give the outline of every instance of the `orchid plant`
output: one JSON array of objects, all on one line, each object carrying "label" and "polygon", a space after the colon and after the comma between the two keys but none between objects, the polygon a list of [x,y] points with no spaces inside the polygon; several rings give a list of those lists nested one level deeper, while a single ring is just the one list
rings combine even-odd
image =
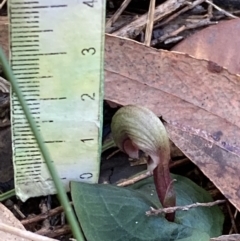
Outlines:
[{"label": "orchid plant", "polygon": [[[170,146],[167,132],[163,124],[157,116],[153,112],[146,108],[138,106],[129,105],[119,109],[113,117],[111,126],[113,139],[118,148],[127,154],[132,158],[138,158],[140,150],[144,152],[148,157],[147,163],[149,172],[153,174],[156,190],[159,199],[163,207],[172,207],[176,205],[176,197],[173,186],[173,181],[171,178],[169,169],[170,155]],[[169,221],[174,221],[175,213],[166,214],[166,219]]]}]

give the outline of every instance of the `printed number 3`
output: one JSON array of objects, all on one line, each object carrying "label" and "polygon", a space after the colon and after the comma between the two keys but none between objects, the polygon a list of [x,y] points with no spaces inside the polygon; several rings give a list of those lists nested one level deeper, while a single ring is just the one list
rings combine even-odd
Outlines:
[{"label": "printed number 3", "polygon": [[94,55],[96,53],[96,49],[92,47],[87,49],[86,48],[81,51],[82,55],[90,54]]}]

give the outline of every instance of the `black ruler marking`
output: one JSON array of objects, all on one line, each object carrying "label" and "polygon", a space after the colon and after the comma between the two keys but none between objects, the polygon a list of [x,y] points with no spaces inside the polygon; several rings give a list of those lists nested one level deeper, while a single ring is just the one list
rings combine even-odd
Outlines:
[{"label": "black ruler marking", "polygon": [[66,5],[63,4],[61,5],[50,5],[34,6],[29,6],[17,7],[13,7],[11,8],[15,10],[16,8],[17,10],[22,9],[39,9],[54,8],[64,8],[68,6],[69,5],[64,4]]},{"label": "black ruler marking", "polygon": [[[14,72],[19,71],[32,70],[38,70],[41,68],[38,67],[26,68],[27,67],[23,68],[16,68],[12,67],[13,71],[16,71]],[[15,74],[16,76],[16,73]]]},{"label": "black ruler marking", "polygon": [[49,79],[53,77],[54,76],[37,76],[35,77],[18,77],[18,79],[25,79],[23,80],[32,79]]},{"label": "black ruler marking", "polygon": [[[56,4],[52,5],[48,4],[43,5],[36,1],[23,1],[10,3],[11,39],[11,62],[14,74],[16,76],[24,97],[28,104],[34,119],[36,121],[38,130],[41,128],[39,123],[53,123],[53,120],[41,120],[40,118],[41,108],[40,101],[64,100],[68,98],[64,97],[48,98],[40,98],[40,81],[50,80],[54,77],[42,72],[41,71],[39,56],[63,55],[68,54],[65,52],[48,52],[44,53],[40,49],[39,38],[44,34],[53,33],[53,29],[44,29],[40,28],[41,18],[40,12],[48,8],[64,8],[68,6],[67,4]],[[15,163],[17,163],[16,180],[19,184],[23,184],[35,182],[42,182],[41,171],[42,165],[45,165],[29,125],[26,120],[15,93],[13,93],[12,105],[13,121],[12,127],[14,132],[14,151]],[[60,143],[65,142],[63,140],[45,140],[45,144]]]},{"label": "black ruler marking", "polygon": [[11,6],[10,13],[11,11],[11,15],[18,14],[39,14],[39,11],[15,11],[15,9],[19,10],[18,9],[20,8],[13,8]]},{"label": "black ruler marking", "polygon": [[33,29],[41,27],[38,25],[27,26],[23,26],[19,25],[21,26],[12,26],[12,29]]},{"label": "black ruler marking", "polygon": [[40,17],[38,16],[22,16],[24,17],[19,16],[17,17],[11,16],[11,19],[29,19],[34,18],[35,19]]},{"label": "black ruler marking", "polygon": [[18,5],[31,4],[39,4],[39,2],[37,1],[25,1],[21,2],[11,2],[11,5]]},{"label": "black ruler marking", "polygon": [[46,30],[42,29],[44,30],[30,30],[26,31],[28,30],[24,31],[25,30],[18,31],[13,32],[17,34],[20,33],[40,33],[53,32],[53,30],[51,29],[44,29]]},{"label": "black ruler marking", "polygon": [[55,55],[65,55],[68,53],[64,52],[57,52],[53,53],[45,53],[31,54],[23,54],[15,55],[17,54],[11,56],[15,57],[19,57],[24,56],[22,57],[29,56],[40,56]]}]

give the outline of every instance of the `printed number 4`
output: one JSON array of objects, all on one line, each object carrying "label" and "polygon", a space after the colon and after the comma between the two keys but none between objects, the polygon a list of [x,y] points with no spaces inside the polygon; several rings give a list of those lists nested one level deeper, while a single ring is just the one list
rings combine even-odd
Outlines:
[{"label": "printed number 4", "polygon": [[83,4],[85,4],[90,7],[93,8],[94,6],[94,2],[97,2],[93,0],[88,0],[90,1],[83,1]]}]

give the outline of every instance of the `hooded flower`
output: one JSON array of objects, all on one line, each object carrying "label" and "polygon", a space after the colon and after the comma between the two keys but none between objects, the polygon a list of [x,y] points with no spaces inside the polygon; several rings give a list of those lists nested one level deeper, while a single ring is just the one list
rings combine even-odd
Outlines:
[{"label": "hooded flower", "polygon": [[[153,173],[156,190],[161,203],[163,207],[175,206],[175,195],[169,170],[170,152],[170,148],[168,136],[165,127],[157,116],[151,111],[143,107],[130,105],[123,107],[117,111],[112,120],[111,128],[112,130],[112,135],[115,143],[119,148],[121,150],[133,158],[138,158],[139,150],[143,151],[148,157],[148,171]],[[175,216],[171,214],[174,217],[170,217],[171,221]]]}]

